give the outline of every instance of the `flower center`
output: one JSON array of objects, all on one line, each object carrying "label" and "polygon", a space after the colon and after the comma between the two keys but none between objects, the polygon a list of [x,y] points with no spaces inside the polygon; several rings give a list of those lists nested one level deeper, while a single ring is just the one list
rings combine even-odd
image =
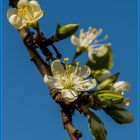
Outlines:
[{"label": "flower center", "polygon": [[27,14],[28,10],[27,7],[23,8],[19,8],[18,11],[18,16],[24,15],[23,16],[26,14]]},{"label": "flower center", "polygon": [[71,71],[72,65],[70,64],[68,64],[68,60],[70,59],[66,58],[65,57],[64,61],[66,72],[66,74],[64,80],[62,80],[62,85],[63,83],[64,88],[69,89],[75,88],[74,87],[75,85],[75,81],[74,81],[76,73],[77,73],[78,69],[79,62],[76,63],[76,67],[74,71],[73,72]]}]

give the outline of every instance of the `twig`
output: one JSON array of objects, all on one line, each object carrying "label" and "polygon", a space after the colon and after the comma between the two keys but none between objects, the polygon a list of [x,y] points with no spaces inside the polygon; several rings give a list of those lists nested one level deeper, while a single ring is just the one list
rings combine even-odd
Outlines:
[{"label": "twig", "polygon": [[[29,54],[31,60],[36,66],[43,77],[46,75],[44,74],[51,75],[52,75],[50,68],[50,65],[45,62],[40,55],[36,50],[36,47],[32,40],[34,40],[33,35],[28,28],[24,28],[24,29],[19,30],[20,35],[22,39]],[[64,127],[67,131],[71,138],[71,140],[78,140],[78,138],[82,136],[82,133],[72,125],[72,116],[65,111],[67,110],[62,109],[62,119],[64,126]],[[62,108],[68,106],[70,106],[68,102],[67,104],[61,97],[61,95],[58,90],[54,89],[48,89],[50,90],[50,94],[53,98]],[[16,5],[18,1],[16,0],[9,0],[9,6],[16,7]],[[49,43],[47,43],[47,40],[45,40],[45,43],[52,45],[50,44],[51,42],[49,38]]]},{"label": "twig", "polygon": [[82,132],[75,128],[72,123],[72,116],[70,110],[66,109],[65,110],[62,106],[62,112],[61,110],[62,116],[62,120],[64,128],[66,129],[71,139],[72,140],[78,140],[81,136],[82,138]]}]

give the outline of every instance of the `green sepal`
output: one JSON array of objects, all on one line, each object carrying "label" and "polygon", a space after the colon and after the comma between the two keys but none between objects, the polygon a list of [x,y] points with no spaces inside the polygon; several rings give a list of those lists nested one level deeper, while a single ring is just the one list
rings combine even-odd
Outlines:
[{"label": "green sepal", "polygon": [[56,29],[56,35],[59,31],[59,30],[61,27],[60,23],[58,23]]},{"label": "green sepal", "polygon": [[89,128],[95,138],[95,140],[106,140],[107,131],[106,130],[103,123],[99,117],[95,114],[93,112],[89,111],[88,116],[88,122]]},{"label": "green sepal", "polygon": [[113,75],[109,78],[105,80],[97,86],[96,91],[107,89],[110,89],[117,80],[119,76],[120,73],[119,72]]},{"label": "green sepal", "polygon": [[75,33],[78,29],[79,28],[79,24],[68,24],[61,27],[59,23],[57,26],[55,40],[55,42],[65,39],[69,37]]},{"label": "green sepal", "polygon": [[93,70],[109,69],[111,69],[113,65],[112,60],[112,51],[110,47],[110,45],[105,45],[100,47],[105,47],[106,51],[106,52],[103,56],[99,56],[97,55],[99,54],[93,53],[91,59],[90,57],[87,63],[88,66]]},{"label": "green sepal", "polygon": [[120,124],[126,124],[130,123],[134,121],[134,115],[130,112],[125,109],[118,109],[110,108],[107,108],[103,109],[114,121]]}]

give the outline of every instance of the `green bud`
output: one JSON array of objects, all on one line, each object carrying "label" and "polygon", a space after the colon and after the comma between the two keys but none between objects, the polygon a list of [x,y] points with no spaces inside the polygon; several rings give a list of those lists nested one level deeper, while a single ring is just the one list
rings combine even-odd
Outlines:
[{"label": "green bud", "polygon": [[105,108],[104,111],[115,121],[120,124],[125,124],[130,123],[134,121],[134,117],[133,114],[125,109],[119,109]]},{"label": "green bud", "polygon": [[96,91],[106,89],[110,89],[117,80],[118,79],[119,73],[117,73],[113,75],[109,78],[105,80],[101,83],[100,83],[96,89]]},{"label": "green bud", "polygon": [[79,28],[79,24],[68,24],[61,27],[59,23],[57,26],[56,32],[56,36],[55,40],[56,42],[64,39],[69,37],[75,33],[78,29]]},{"label": "green bud", "polygon": [[103,105],[110,105],[119,104],[123,102],[124,98],[122,95],[115,93],[108,91],[110,92],[105,91],[104,93],[100,93],[96,95],[97,100]]}]

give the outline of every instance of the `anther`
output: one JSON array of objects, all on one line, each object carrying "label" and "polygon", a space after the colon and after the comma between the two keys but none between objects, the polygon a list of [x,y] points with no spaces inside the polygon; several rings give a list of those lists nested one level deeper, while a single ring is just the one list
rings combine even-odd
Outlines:
[{"label": "anther", "polygon": [[64,58],[64,61],[68,61],[70,59],[68,58]]}]

